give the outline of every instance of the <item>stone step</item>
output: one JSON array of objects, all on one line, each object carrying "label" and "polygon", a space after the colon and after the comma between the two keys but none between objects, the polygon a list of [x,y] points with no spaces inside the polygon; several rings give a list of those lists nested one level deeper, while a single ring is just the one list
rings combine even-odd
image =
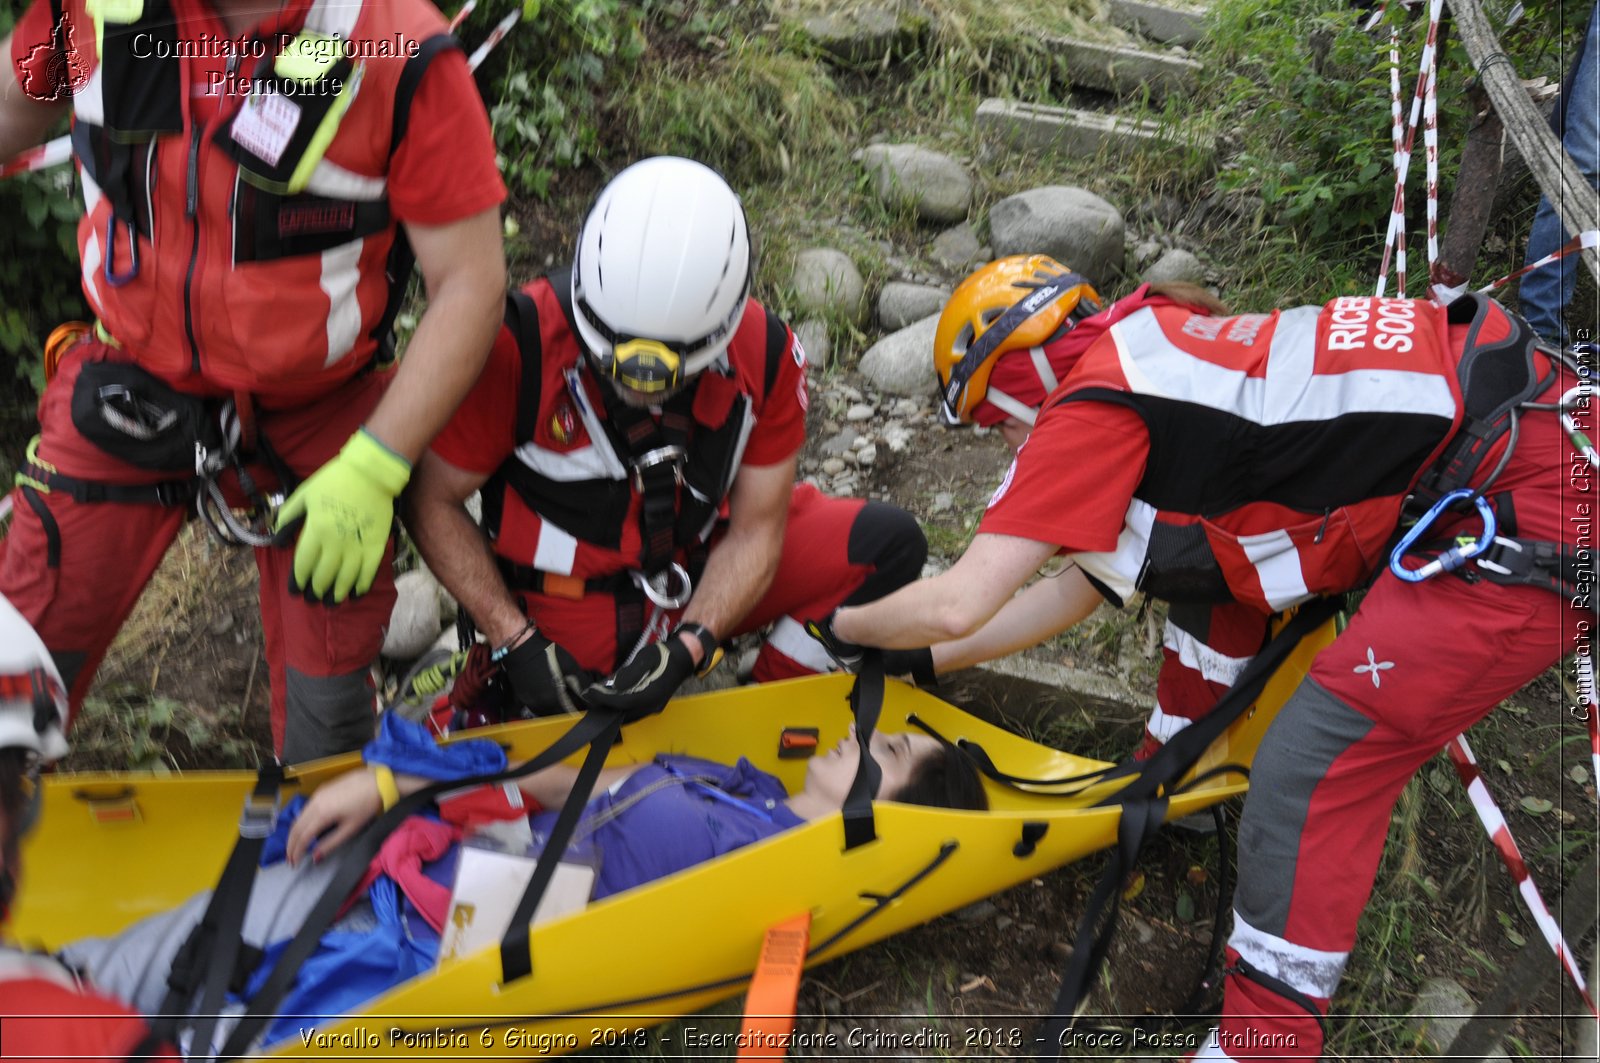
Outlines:
[{"label": "stone step", "polygon": [[1147,0],[1108,0],[1108,17],[1113,23],[1161,43],[1191,48],[1200,40],[1204,33],[1203,21],[1206,13],[1204,8],[1183,8],[1152,3]]},{"label": "stone step", "polygon": [[980,103],[976,116],[978,131],[987,141],[1010,148],[1044,152],[1059,152],[1077,155],[1094,155],[1107,148],[1115,152],[1163,146],[1185,147],[1202,153],[1208,166],[1215,160],[1215,144],[1207,138],[1184,138],[1154,122],[1101,113],[989,97]]},{"label": "stone step", "polygon": [[1202,67],[1200,63],[1182,57],[1137,49],[1091,43],[1052,35],[1046,39],[1046,44],[1064,58],[1068,75],[1075,85],[1124,96],[1136,95],[1147,88],[1153,100],[1158,100],[1170,94],[1193,94]]}]

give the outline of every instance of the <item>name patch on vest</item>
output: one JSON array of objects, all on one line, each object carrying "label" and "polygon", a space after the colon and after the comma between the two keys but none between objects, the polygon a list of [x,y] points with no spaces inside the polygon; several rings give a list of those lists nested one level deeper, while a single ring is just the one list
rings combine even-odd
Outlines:
[{"label": "name patch on vest", "polygon": [[326,202],[306,204],[287,204],[279,207],[277,221],[278,236],[283,237],[299,235],[350,231],[354,229],[356,205],[351,202]]},{"label": "name patch on vest", "polygon": [[1416,304],[1409,300],[1351,296],[1338,298],[1332,302],[1327,339],[1328,349],[1332,351],[1355,351],[1370,346],[1383,351],[1410,352],[1414,346],[1412,336],[1415,329]]},{"label": "name patch on vest", "polygon": [[276,93],[252,93],[246,100],[232,128],[232,136],[239,145],[272,166],[276,166],[294,135],[301,117],[301,109],[299,105]]}]

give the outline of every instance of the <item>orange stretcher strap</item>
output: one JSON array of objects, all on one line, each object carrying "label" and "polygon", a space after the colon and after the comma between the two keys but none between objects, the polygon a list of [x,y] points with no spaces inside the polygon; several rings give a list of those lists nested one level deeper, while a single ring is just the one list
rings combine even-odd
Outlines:
[{"label": "orange stretcher strap", "polygon": [[808,946],[811,915],[808,911],[770,927],[766,933],[760,956],[748,992],[737,1060],[786,1059],[795,1021],[796,1002]]}]

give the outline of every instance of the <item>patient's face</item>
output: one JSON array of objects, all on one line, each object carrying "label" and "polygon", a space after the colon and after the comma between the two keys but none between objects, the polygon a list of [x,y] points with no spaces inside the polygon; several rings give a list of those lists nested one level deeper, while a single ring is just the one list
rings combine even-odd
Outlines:
[{"label": "patient's face", "polygon": [[[888,733],[874,731],[871,742],[872,753],[882,772],[878,798],[892,801],[910,782],[916,769],[926,757],[939,755],[939,743],[929,735],[918,733]],[[841,807],[860,764],[853,724],[849,733],[827,753],[812,758],[807,768],[807,789]]]}]

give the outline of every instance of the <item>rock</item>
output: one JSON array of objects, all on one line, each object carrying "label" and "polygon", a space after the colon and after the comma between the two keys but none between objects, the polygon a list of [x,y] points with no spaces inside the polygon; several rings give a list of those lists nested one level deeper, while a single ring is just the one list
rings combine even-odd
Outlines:
[{"label": "rock", "polygon": [[853,428],[845,428],[822,443],[819,448],[820,452],[827,456],[840,457],[852,451],[854,441],[858,435],[857,431]]},{"label": "rock", "polygon": [[851,422],[862,422],[871,419],[877,411],[873,406],[863,403],[858,403],[850,407],[846,413],[846,421]]},{"label": "rock", "polygon": [[829,248],[814,248],[801,252],[797,257],[792,284],[798,304],[810,314],[823,315],[835,313],[859,326],[865,324],[868,308],[863,280],[853,261],[842,252]]},{"label": "rock", "polygon": [[931,512],[938,513],[946,511],[952,508],[954,504],[954,495],[950,492],[938,492],[935,496],[931,508]]},{"label": "rock", "polygon": [[907,450],[913,437],[911,430],[902,424],[892,423],[885,426],[881,433],[883,442],[888,446],[891,452],[900,453]]},{"label": "rock", "polygon": [[846,463],[842,458],[832,457],[823,461],[820,467],[822,472],[830,476],[836,475],[842,472],[847,468]]},{"label": "rock", "polygon": [[[1447,1048],[1476,1011],[1476,1007],[1470,995],[1460,984],[1449,978],[1436,977],[1423,984],[1407,1019],[1407,1028],[1424,1035],[1440,1052]],[[1497,1047],[1483,1063],[1497,1063],[1507,1058]]]},{"label": "rock", "polygon": [[963,220],[967,215],[972,200],[972,180],[961,163],[947,155],[913,144],[881,144],[867,147],[857,154],[857,160],[874,178],[874,187],[880,200],[893,206],[908,202],[915,206],[918,217],[924,221],[946,224]]},{"label": "rock", "polygon": [[991,241],[997,256],[1025,253],[1045,253],[1087,277],[1099,287],[1109,287],[1114,276],[1121,274],[1125,226],[1121,215],[1109,202],[1081,188],[1047,185],[1008,197],[995,204],[989,215]]},{"label": "rock", "polygon": [[1142,267],[1156,259],[1161,254],[1162,248],[1160,244],[1153,240],[1145,240],[1135,244],[1134,253],[1136,262]]},{"label": "rock", "polygon": [[935,313],[880,340],[863,355],[859,367],[862,374],[883,392],[896,395],[924,395],[936,384],[932,353],[938,317]]},{"label": "rock", "polygon": [[1203,285],[1205,278],[1205,267],[1195,255],[1183,249],[1169,249],[1152,265],[1144,271],[1143,280],[1150,283],[1166,281],[1182,281]]},{"label": "rock", "polygon": [[871,465],[876,461],[877,449],[875,445],[870,444],[855,453],[858,462],[863,465]]},{"label": "rock", "polygon": [[805,353],[808,365],[823,369],[828,365],[831,357],[831,340],[825,323],[809,317],[793,327],[795,335]]},{"label": "rock", "polygon": [[440,633],[442,626],[440,615],[438,584],[429,572],[420,569],[401,574],[395,581],[397,597],[380,652],[384,657],[398,661],[414,660],[428,650]]},{"label": "rock", "polygon": [[985,260],[983,256],[983,248],[970,225],[963,223],[941,232],[933,241],[930,253],[935,262],[947,269],[956,272],[963,272]]},{"label": "rock", "polygon": [[938,313],[950,295],[950,289],[900,282],[890,282],[884,286],[879,295],[877,309],[877,319],[880,327],[890,331],[903,328],[928,315]]},{"label": "rock", "polygon": [[954,914],[956,919],[965,922],[976,922],[994,917],[999,914],[999,908],[992,902],[985,899],[957,910]]},{"label": "rock", "polygon": [[888,54],[906,51],[914,47],[928,29],[929,19],[914,6],[879,0],[839,10],[810,15],[801,20],[801,27],[824,51],[837,58],[853,63],[878,61]]}]

